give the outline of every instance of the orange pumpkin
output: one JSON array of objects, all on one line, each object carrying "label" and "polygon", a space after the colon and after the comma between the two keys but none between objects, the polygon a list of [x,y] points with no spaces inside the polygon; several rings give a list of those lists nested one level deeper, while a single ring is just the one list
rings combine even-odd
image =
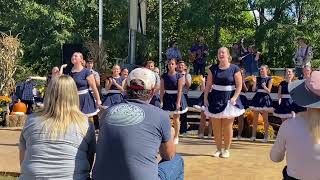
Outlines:
[{"label": "orange pumpkin", "polygon": [[[252,125],[253,124],[254,114],[252,111],[248,111],[246,114],[246,117],[248,118],[246,118],[249,125]],[[264,123],[262,115],[259,113],[258,121],[258,125],[263,125]]]},{"label": "orange pumpkin", "polygon": [[27,107],[25,103],[24,105],[24,103],[19,101],[19,102],[14,104],[13,109],[12,111],[16,113],[16,112],[25,113],[27,112]]}]

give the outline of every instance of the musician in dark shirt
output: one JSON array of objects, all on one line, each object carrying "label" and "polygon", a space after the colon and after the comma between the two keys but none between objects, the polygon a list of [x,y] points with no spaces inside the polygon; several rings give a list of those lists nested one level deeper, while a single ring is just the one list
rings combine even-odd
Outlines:
[{"label": "musician in dark shirt", "polygon": [[190,61],[193,63],[193,70],[195,75],[205,75],[205,69],[206,65],[207,57],[209,54],[207,45],[204,44],[204,37],[200,36],[196,38],[196,44],[193,45],[189,50]]}]

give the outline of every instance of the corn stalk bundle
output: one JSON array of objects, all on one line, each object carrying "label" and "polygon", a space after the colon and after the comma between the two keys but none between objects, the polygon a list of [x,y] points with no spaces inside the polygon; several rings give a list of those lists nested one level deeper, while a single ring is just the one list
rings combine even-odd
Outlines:
[{"label": "corn stalk bundle", "polygon": [[0,40],[0,95],[9,95],[14,92],[15,88],[15,81],[14,77],[17,67],[18,62],[22,54],[21,48],[21,44],[17,36],[13,37],[10,32],[10,34],[1,33]]},{"label": "corn stalk bundle", "polygon": [[88,50],[88,58],[92,58],[95,60],[94,65],[95,65],[95,69],[100,73],[101,73],[105,72],[108,67],[107,56],[108,56],[106,50],[105,43],[103,42],[100,47],[98,42],[93,40],[89,40],[84,43],[85,48]]}]

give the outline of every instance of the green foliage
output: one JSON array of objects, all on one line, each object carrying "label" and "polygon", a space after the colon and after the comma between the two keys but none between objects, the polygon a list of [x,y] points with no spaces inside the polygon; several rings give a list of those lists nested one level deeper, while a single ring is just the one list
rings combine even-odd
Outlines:
[{"label": "green foliage", "polygon": [[[177,1],[163,0],[163,46],[165,51],[169,41],[173,38],[177,40],[184,59],[188,58],[187,51],[193,43],[197,35],[203,35],[210,49],[209,61],[213,62],[216,56],[217,49],[221,46],[230,47],[244,37],[246,45],[255,43],[263,53],[263,62],[272,67],[288,67],[293,66],[291,60],[296,48],[295,39],[299,36],[306,36],[309,40],[309,44],[313,47],[315,60],[320,58],[320,32],[315,30],[320,29],[320,0],[283,1],[275,0],[196,0],[181,0]],[[20,33],[21,42],[23,46],[24,54],[22,65],[35,74],[42,75],[49,73],[52,67],[61,64],[61,48],[63,43],[83,43],[89,40],[98,40],[98,0],[1,0],[0,5],[0,31],[7,32],[11,30],[14,35]],[[115,62],[115,58],[126,58],[128,51],[128,0],[106,0],[104,6],[104,38],[108,62]],[[138,60],[143,61],[147,58],[158,60],[158,17],[158,0],[148,0],[147,17],[147,35],[143,38],[138,34]]]}]

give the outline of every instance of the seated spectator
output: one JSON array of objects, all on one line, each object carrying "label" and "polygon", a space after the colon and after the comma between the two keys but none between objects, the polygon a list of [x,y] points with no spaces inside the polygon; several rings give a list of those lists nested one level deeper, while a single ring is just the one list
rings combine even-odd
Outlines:
[{"label": "seated spectator", "polygon": [[[125,103],[118,104],[108,108],[102,117],[97,147],[97,152],[93,174],[93,179],[98,180],[103,180],[107,179],[116,180],[180,180],[184,179],[184,164],[181,156],[175,154],[175,146],[173,142],[173,136],[170,123],[169,114],[159,108],[155,107],[149,103],[153,95],[154,88],[156,79],[153,71],[146,68],[138,68],[130,72],[127,80],[128,86],[127,94],[129,100]],[[162,159],[158,165],[157,161],[158,151]]]},{"label": "seated spectator", "polygon": [[289,88],[290,94],[294,102],[301,106],[308,108],[307,112],[286,121],[282,125],[278,133],[276,141],[271,150],[270,155],[271,160],[275,162],[281,162],[286,155],[287,166],[283,169],[283,175],[285,180],[289,179],[296,180],[294,179],[309,180],[320,180],[320,173],[319,169],[320,165],[320,92],[320,71],[313,71],[310,77],[305,80],[297,80],[289,84]]},{"label": "seated spectator", "polygon": [[62,75],[51,80],[47,89],[44,101],[44,111],[39,114],[34,114],[29,116],[21,133],[19,146],[20,152],[21,175],[19,180],[44,179],[58,179],[65,180],[69,179],[80,180],[89,180],[91,168],[93,163],[96,143],[93,123],[89,122],[87,118],[79,109],[79,97],[77,91],[76,85],[72,78],[68,76]]}]

